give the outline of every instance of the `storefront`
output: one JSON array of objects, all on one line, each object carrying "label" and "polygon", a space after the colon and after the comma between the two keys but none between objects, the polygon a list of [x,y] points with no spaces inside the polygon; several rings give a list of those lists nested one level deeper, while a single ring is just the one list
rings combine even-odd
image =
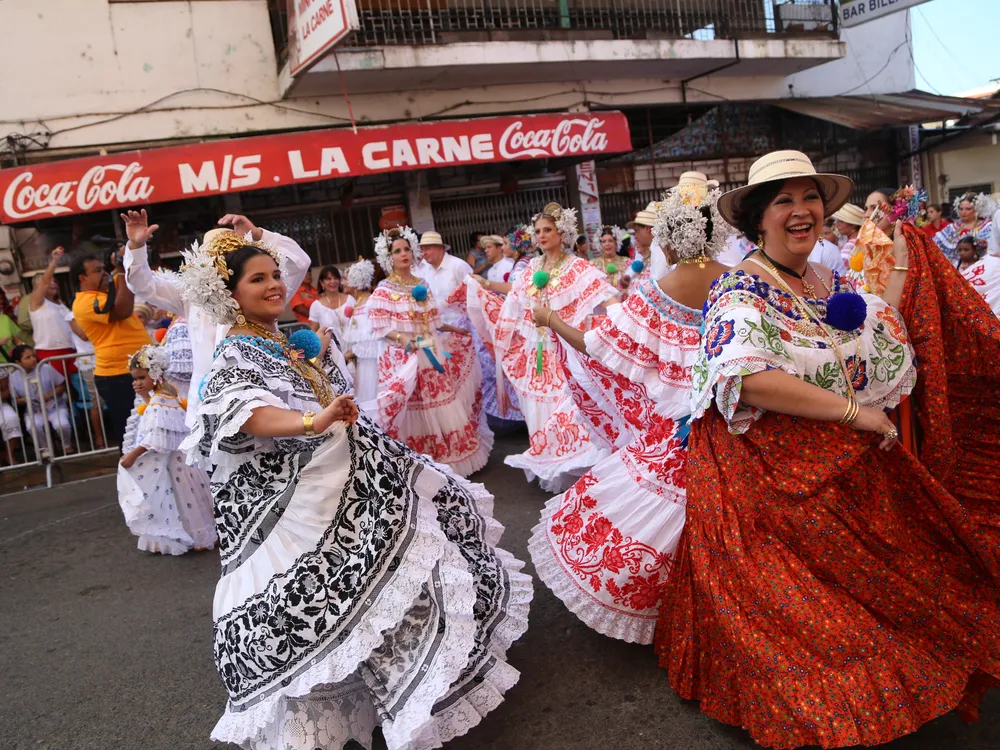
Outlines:
[{"label": "storefront", "polygon": [[226,212],[245,212],[263,225],[296,238],[319,264],[350,261],[371,252],[373,236],[387,226],[407,221],[420,230],[436,228],[462,253],[470,230],[501,231],[528,218],[549,200],[566,201],[565,179],[544,169],[551,159],[565,162],[631,151],[628,120],[619,111],[484,118],[365,128],[320,130],[223,140],[35,164],[0,171],[0,222],[11,226],[22,274],[44,267],[49,250],[60,244],[72,252],[95,236],[121,236],[117,214],[126,207],[145,206],[161,229],[154,244],[161,261],[169,265],[182,249]]}]

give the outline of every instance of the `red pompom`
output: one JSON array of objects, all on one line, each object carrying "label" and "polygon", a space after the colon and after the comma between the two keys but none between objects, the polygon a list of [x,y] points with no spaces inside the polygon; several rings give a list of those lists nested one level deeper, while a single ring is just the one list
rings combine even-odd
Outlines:
[{"label": "red pompom", "polygon": [[159,328],[154,333],[154,337],[157,343],[161,343],[165,336],[167,332],[167,328]]},{"label": "red pompom", "polygon": [[353,316],[354,308],[348,305],[344,307],[343,313],[346,318],[350,318]]},{"label": "red pompom", "polygon": [[508,272],[509,273],[505,273],[503,277],[503,281],[506,283],[509,282],[510,273]]}]

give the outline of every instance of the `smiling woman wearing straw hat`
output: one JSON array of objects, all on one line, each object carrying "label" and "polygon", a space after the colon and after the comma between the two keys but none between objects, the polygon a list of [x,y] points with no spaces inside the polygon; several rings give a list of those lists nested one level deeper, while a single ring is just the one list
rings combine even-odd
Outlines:
[{"label": "smiling woman wearing straw hat", "polygon": [[[930,256],[920,230],[896,226],[893,250],[895,267],[883,298],[850,292],[837,275],[806,262],[826,218],[845,203],[853,185],[847,177],[817,173],[806,155],[787,151],[766,155],[751,167],[748,186],[725,194],[719,202],[721,216],[758,242],[759,251],[718,281],[708,299],[702,350],[693,372],[686,523],[661,609],[655,645],[675,691],[718,720],[747,728],[756,742],[769,747],[873,745],[888,742],[957,707],[974,712],[978,698],[1000,673],[1000,622],[995,503],[949,491],[932,476],[939,466],[919,462],[896,443],[897,431],[884,414],[915,387],[914,352],[896,305],[918,307],[931,285],[922,286]],[[914,312],[921,361],[933,335]],[[1000,330],[990,329],[978,342],[999,352]],[[937,401],[930,408],[946,412],[955,406]],[[908,261],[919,264],[908,282]],[[992,498],[1000,489],[987,480]]]}]

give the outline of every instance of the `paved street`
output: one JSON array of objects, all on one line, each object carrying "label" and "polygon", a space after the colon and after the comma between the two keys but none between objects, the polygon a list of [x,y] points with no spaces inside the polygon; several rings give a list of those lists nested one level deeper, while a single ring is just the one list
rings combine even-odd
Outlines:
[{"label": "paved street", "polygon": [[[0,498],[0,676],[0,747],[4,750],[196,750],[213,747],[208,737],[225,701],[211,658],[211,600],[218,567],[214,552],[167,558],[139,553],[121,518],[112,477]],[[467,736],[448,745],[451,750],[558,750],[572,748],[717,750],[754,747],[744,732],[717,724],[671,693],[650,648],[624,645],[597,635],[575,620],[544,587],[536,588],[529,632],[512,650],[511,661],[523,674],[503,706]],[[518,473],[502,465],[502,457],[524,443],[522,437],[498,441],[490,466],[476,477],[497,494],[497,516],[507,527],[503,545],[524,559],[527,537],[545,497]],[[984,706],[982,722],[968,727],[951,715],[890,746],[894,750],[983,750],[1000,746],[1000,691],[994,691]]]}]

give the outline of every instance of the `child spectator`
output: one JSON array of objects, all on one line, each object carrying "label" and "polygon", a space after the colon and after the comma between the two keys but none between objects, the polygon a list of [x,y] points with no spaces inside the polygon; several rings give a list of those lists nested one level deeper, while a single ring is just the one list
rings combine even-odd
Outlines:
[{"label": "child spectator", "polygon": [[72,427],[68,407],[68,400],[64,399],[60,402],[59,396],[66,392],[65,378],[48,362],[37,368],[37,358],[34,348],[26,345],[18,345],[11,353],[12,362],[20,365],[24,372],[16,370],[10,376],[10,387],[18,405],[26,405],[29,398],[32,406],[33,440],[37,449],[45,445],[45,421],[47,417],[54,436],[60,438],[65,456],[76,452],[72,443]]}]

